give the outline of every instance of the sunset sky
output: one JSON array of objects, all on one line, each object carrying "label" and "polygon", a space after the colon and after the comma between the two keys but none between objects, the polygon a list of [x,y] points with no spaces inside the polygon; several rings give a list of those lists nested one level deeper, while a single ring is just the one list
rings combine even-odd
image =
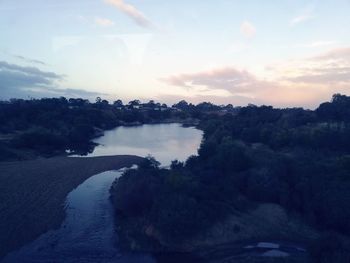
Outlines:
[{"label": "sunset sky", "polygon": [[321,102],[329,99],[333,93],[350,94],[350,0],[321,0],[317,1],[297,0],[180,0],[173,1],[148,0],[0,0],[0,99],[7,99],[13,97],[47,97],[60,96],[93,98],[99,95],[111,101],[120,98],[125,102],[132,99],[148,100],[153,99],[171,104],[182,99],[192,102],[210,101],[219,104],[245,105],[249,103],[313,108]]}]

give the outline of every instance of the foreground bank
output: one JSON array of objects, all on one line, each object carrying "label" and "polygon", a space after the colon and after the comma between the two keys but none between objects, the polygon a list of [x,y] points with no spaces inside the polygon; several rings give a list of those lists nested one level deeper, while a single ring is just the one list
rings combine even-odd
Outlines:
[{"label": "foreground bank", "polygon": [[123,167],[129,167],[135,164],[142,162],[143,158],[137,156],[125,155],[114,156],[83,158],[73,158],[61,157],[18,162],[6,162],[0,163],[0,209],[1,213],[0,224],[0,259],[7,253],[36,238],[51,229],[59,227],[65,217],[64,204],[67,194],[91,176],[106,171],[119,169]]}]

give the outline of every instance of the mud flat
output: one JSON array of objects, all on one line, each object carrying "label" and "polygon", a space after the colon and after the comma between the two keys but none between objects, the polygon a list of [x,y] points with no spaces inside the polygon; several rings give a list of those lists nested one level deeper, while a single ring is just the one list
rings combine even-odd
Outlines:
[{"label": "mud flat", "polygon": [[80,184],[93,175],[110,170],[115,170],[125,167],[129,167],[135,164],[139,164],[144,158],[131,155],[119,155],[115,156],[110,156],[82,158],[57,157],[53,158],[16,162],[0,162],[0,259],[10,251],[14,250],[36,238],[51,229],[58,228],[65,218],[64,203],[67,195]]}]

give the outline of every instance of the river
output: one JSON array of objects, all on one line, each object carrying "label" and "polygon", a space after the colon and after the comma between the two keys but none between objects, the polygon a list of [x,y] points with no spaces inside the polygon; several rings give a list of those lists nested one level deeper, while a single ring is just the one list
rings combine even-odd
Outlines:
[{"label": "river", "polygon": [[[116,234],[114,230],[115,224],[114,211],[109,199],[109,190],[113,181],[122,174],[122,170],[105,172],[91,177],[80,185],[67,196],[66,203],[66,218],[59,229],[50,231],[18,250],[10,253],[4,258],[3,262],[131,262],[156,262],[152,256],[147,254],[135,254],[123,253],[118,250]],[[183,162],[191,155],[196,154],[202,138],[202,132],[192,127],[185,128],[178,124],[158,124],[156,125],[146,125],[131,127],[121,127],[105,132],[105,135],[94,141],[99,144],[89,156],[98,156],[124,154],[130,154],[142,156],[152,155],[164,166],[168,166],[174,158]]]}]

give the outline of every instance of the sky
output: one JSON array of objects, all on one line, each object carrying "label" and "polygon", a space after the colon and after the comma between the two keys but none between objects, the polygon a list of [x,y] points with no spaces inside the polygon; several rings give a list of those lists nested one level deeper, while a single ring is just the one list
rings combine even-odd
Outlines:
[{"label": "sky", "polygon": [[112,101],[120,98],[125,102],[134,99],[145,101],[152,99],[170,104],[183,99],[193,103],[208,101],[219,104],[245,105],[249,103],[271,105],[278,107],[296,107],[315,108],[319,103],[330,100],[334,93],[350,94],[350,0],[178,0],[174,1],[148,0],[0,0],[0,99],[50,97],[62,96],[87,98],[91,100],[98,96]]}]

